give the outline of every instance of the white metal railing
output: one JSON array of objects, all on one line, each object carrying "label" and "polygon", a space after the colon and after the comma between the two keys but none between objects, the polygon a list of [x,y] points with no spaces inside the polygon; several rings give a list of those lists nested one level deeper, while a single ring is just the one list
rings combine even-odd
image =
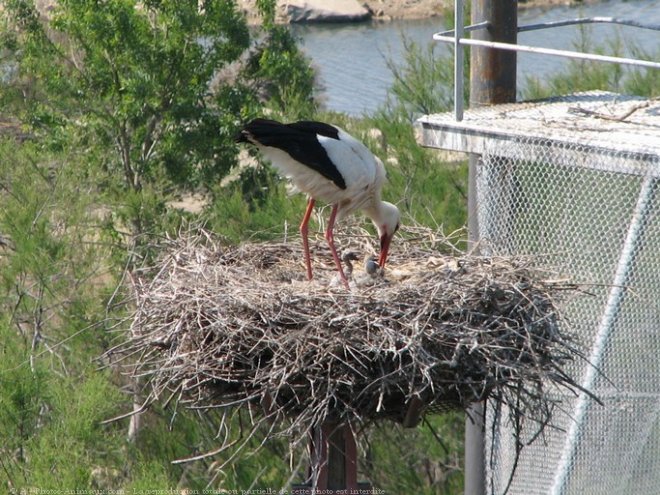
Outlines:
[{"label": "white metal railing", "polygon": [[[568,50],[564,50],[517,44],[472,39],[463,37],[464,33],[488,28],[488,22],[482,22],[464,27],[463,0],[455,0],[455,24],[454,29],[433,34],[433,40],[454,44],[455,50],[454,93],[454,109],[456,121],[461,121],[463,117],[463,79],[464,75],[462,46],[478,46],[519,52],[524,52],[569,58],[621,64],[642,67],[652,69],[660,69],[660,62],[623,57],[605,55]],[[519,26],[516,31],[520,32],[579,24],[604,23],[616,24],[660,31],[660,25],[646,24],[637,21],[608,17],[591,17],[541,23]]]}]

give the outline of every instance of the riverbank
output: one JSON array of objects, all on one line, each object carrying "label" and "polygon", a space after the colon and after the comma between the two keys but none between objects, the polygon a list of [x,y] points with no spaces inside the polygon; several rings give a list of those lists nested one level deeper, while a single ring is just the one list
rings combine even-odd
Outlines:
[{"label": "riverbank", "polygon": [[[426,18],[441,15],[448,10],[453,12],[454,0],[407,0],[403,1],[397,0],[365,0],[360,3],[365,5],[373,14],[375,18],[383,18],[384,20],[401,19],[415,19]],[[590,0],[529,0],[525,1],[519,1],[518,6],[519,10],[530,8],[550,8],[562,5],[574,5],[586,3]],[[597,0],[591,0],[592,3]]]},{"label": "riverbank", "polygon": [[[371,13],[371,17],[376,20],[387,21],[397,19],[423,19],[442,15],[449,10],[453,9],[453,0],[358,0],[357,3],[363,6]],[[519,2],[519,9],[538,8],[551,8],[564,5],[576,5],[588,3],[595,3],[599,0],[528,0]],[[257,13],[256,0],[238,0],[238,4],[245,14],[250,24],[260,24],[260,19]],[[286,11],[287,0],[278,0],[277,18],[278,22],[285,23],[289,22]],[[332,0],[328,0],[325,4],[332,8]]]},{"label": "riverbank", "polygon": [[[363,7],[370,15],[373,20],[388,21],[398,19],[421,19],[439,16],[453,9],[454,0],[356,0],[355,4],[359,7]],[[551,8],[559,6],[597,3],[604,0],[519,0],[518,6],[519,10],[534,8]],[[250,25],[259,25],[261,21],[256,5],[258,0],[236,0],[238,6],[244,13]],[[277,0],[277,6],[276,21],[282,23],[290,23],[290,17],[287,12],[287,5],[292,2],[285,0]],[[37,9],[44,14],[52,11],[56,4],[56,0],[36,0]],[[336,10],[333,4],[336,0],[325,0],[323,4],[329,10]]]}]

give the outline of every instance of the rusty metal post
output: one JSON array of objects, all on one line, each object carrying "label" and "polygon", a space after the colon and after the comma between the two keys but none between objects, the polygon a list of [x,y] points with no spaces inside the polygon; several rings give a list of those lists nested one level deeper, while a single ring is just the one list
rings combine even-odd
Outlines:
[{"label": "rusty metal post", "polygon": [[[470,107],[516,102],[516,52],[479,47],[472,47],[470,63]],[[471,22],[474,24],[486,21],[489,25],[486,29],[475,31],[472,37],[479,39],[511,43],[517,43],[517,0],[472,0]],[[482,495],[486,493],[485,478],[484,420],[485,406],[482,402],[472,406],[468,412],[469,417],[466,421],[465,446],[465,495]],[[472,154],[469,161],[468,202],[468,234],[470,242],[476,242],[479,238],[479,229],[477,213],[477,169],[480,157]]]},{"label": "rusty metal post", "polygon": [[[470,85],[470,107],[515,102],[516,96],[516,52],[507,50],[500,50],[476,46],[471,48]],[[472,0],[472,24],[488,21],[488,28],[474,31],[472,37],[481,40],[513,43],[517,43],[517,0]]]},{"label": "rusty metal post", "polygon": [[351,431],[350,427],[332,422],[327,422],[313,430],[310,447],[311,451],[311,466],[312,484],[318,490],[323,490],[325,494],[331,490],[357,489],[357,460],[355,440]]}]

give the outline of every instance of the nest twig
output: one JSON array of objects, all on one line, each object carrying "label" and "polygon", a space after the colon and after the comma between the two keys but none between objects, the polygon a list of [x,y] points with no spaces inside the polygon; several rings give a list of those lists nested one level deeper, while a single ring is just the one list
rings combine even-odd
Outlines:
[{"label": "nest twig", "polygon": [[[138,357],[139,374],[149,376],[153,399],[173,391],[180,404],[197,407],[244,406],[261,411],[260,420],[276,420],[286,431],[303,433],[327,420],[360,423],[387,420],[413,424],[425,413],[461,408],[491,397],[510,407],[517,418],[531,419],[544,426],[549,423],[553,402],[548,391],[558,386],[575,392],[580,388],[562,368],[578,354],[557,312],[556,297],[576,288],[535,268],[530,258],[484,257],[459,252],[442,236],[433,230],[419,229],[396,241],[387,271],[370,276],[356,265],[350,293],[332,280],[336,273],[322,238],[313,246],[315,281],[306,281],[299,239],[228,246],[204,230],[170,241],[163,257],[155,267],[134,274],[135,313],[130,338],[122,350]],[[353,231],[350,235],[354,249],[368,253],[367,237]],[[349,236],[340,234],[337,239],[345,241]]]}]

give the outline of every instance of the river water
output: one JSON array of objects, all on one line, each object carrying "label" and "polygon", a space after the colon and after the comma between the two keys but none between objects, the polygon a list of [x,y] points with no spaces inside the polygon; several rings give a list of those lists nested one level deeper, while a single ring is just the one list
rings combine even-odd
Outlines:
[{"label": "river water", "polygon": [[[293,32],[301,41],[303,50],[310,56],[318,73],[321,90],[321,98],[327,108],[357,116],[372,113],[386,101],[387,91],[392,82],[392,75],[387,63],[388,59],[400,65],[405,57],[402,39],[403,35],[422,46],[434,42],[431,34],[447,29],[439,18],[419,20],[402,20],[385,23],[374,22],[354,24],[308,25],[293,25]],[[618,1],[611,0],[598,3],[574,7],[562,6],[549,9],[530,9],[519,12],[519,25],[581,17],[602,16],[636,20],[652,24],[660,24],[660,0],[640,0]],[[660,57],[660,31],[613,25],[591,24],[586,28],[590,40],[603,48],[604,53],[613,54],[613,49],[607,45],[621,39],[626,54],[630,54],[631,46],[641,47],[651,57]],[[581,38],[579,26],[563,27],[520,33],[518,43],[559,49],[574,49]],[[543,77],[562,70],[570,62],[564,58],[518,53],[518,88],[524,87],[527,76]],[[449,48],[445,45],[438,47],[437,53],[449,52]]]}]

